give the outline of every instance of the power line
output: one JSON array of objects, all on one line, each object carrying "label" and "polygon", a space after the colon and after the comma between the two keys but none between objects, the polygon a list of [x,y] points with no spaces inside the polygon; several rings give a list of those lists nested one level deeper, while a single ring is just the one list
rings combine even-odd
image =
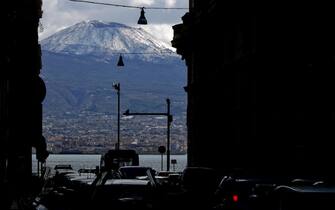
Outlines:
[{"label": "power line", "polygon": [[141,9],[141,7],[127,5],[115,4],[110,3],[98,2],[89,1],[81,0],[70,0],[68,1],[77,2],[87,3],[94,4],[102,5],[113,6],[118,7],[133,8],[137,8]]},{"label": "power line", "polygon": [[68,1],[76,2],[87,3],[100,5],[104,5],[118,7],[130,8],[143,9],[141,8],[148,9],[153,9],[170,10],[187,10],[190,8],[176,7],[153,7],[135,6],[130,5],[116,4],[112,3],[98,2],[93,1],[79,0],[70,0]]}]

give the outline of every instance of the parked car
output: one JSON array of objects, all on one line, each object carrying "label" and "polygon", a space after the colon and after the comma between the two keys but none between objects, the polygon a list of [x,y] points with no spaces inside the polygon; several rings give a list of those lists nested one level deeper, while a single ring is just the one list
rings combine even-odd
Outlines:
[{"label": "parked car", "polygon": [[154,177],[156,175],[156,171],[152,168],[151,167],[135,166],[124,166],[119,168],[119,171],[121,175],[121,178],[128,179],[135,179],[138,177],[140,177],[147,176],[149,171]]}]

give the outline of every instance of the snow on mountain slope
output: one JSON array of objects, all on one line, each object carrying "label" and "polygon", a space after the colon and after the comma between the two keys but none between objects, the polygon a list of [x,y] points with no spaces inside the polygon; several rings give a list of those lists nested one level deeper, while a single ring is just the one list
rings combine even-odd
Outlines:
[{"label": "snow on mountain slope", "polygon": [[125,53],[128,58],[135,58],[147,61],[155,60],[156,58],[165,59],[172,57],[177,57],[173,50],[173,48],[167,44],[157,39],[142,29],[131,27],[118,23],[109,22],[111,23],[94,20],[89,21],[84,21],[60,31],[41,41],[42,49],[46,51],[65,54],[86,55],[98,56],[99,58],[108,60],[110,56],[121,53]]}]

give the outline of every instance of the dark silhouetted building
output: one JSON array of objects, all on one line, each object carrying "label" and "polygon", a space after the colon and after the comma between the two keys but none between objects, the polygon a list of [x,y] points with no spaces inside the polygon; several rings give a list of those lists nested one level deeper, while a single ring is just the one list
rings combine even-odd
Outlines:
[{"label": "dark silhouetted building", "polygon": [[334,136],[335,109],[333,95],[335,89],[334,74],[334,33],[331,29],[333,17],[316,16],[306,10],[299,11],[276,7],[258,12],[251,7],[245,8],[241,6],[230,5],[225,1],[214,0],[208,1],[190,0],[190,11],[182,17],[183,23],[174,26],[174,38],[172,43],[188,66],[188,82],[185,90],[188,94],[187,120],[188,132],[188,166],[203,166],[216,168],[229,173],[234,172],[264,174],[271,174],[276,176],[300,174],[309,175],[329,175],[332,170],[328,167],[334,158],[332,143]]},{"label": "dark silhouetted building", "polygon": [[0,141],[0,189],[1,193],[0,200],[0,209],[8,209],[8,205],[11,205],[12,200],[18,200],[24,195],[32,191],[31,183],[31,169],[32,147],[39,145],[44,138],[42,136],[42,104],[45,94],[45,86],[43,80],[39,77],[41,66],[41,54],[40,47],[38,43],[38,30],[39,20],[42,14],[41,8],[42,0],[27,0],[23,1],[7,1],[2,5],[0,14],[2,23],[0,37],[1,42],[0,59]]}]

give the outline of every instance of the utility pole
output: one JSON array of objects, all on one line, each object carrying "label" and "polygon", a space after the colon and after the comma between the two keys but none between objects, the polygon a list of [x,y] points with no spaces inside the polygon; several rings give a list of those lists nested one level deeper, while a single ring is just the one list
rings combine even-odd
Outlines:
[{"label": "utility pole", "polygon": [[117,110],[118,114],[117,121],[117,143],[116,150],[119,150],[120,148],[120,83],[115,83],[117,84],[113,84],[114,89],[117,91]]},{"label": "utility pole", "polygon": [[167,98],[166,100],[167,106],[167,171],[170,171],[170,128],[172,120],[172,115],[170,115],[170,99]]},{"label": "utility pole", "polygon": [[167,116],[167,171],[170,171],[170,127],[173,120],[173,116],[170,113],[170,99],[166,99],[167,107],[167,112],[163,113],[141,113],[135,112],[131,113],[128,108],[125,113],[124,111],[123,115],[127,116],[136,115],[148,115],[163,116]]}]

